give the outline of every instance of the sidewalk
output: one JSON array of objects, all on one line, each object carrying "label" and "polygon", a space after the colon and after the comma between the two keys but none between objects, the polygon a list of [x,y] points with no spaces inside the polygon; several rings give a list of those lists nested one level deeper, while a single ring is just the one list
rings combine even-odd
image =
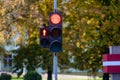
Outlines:
[{"label": "sidewalk", "polygon": [[[75,75],[63,74],[58,74],[58,79],[64,79],[68,80],[75,79],[86,79],[87,80],[92,79],[92,76],[87,76]],[[47,79],[47,74],[42,74],[42,78]],[[54,78],[54,74],[52,77]],[[98,78],[97,76],[96,78]]]}]

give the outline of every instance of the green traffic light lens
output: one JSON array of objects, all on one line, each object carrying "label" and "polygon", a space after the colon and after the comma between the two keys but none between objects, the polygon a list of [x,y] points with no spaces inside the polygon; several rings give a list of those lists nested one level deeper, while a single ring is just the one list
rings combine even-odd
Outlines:
[{"label": "green traffic light lens", "polygon": [[53,42],[50,46],[50,51],[55,52],[60,52],[62,49],[62,44],[61,43],[56,41],[57,42]]}]

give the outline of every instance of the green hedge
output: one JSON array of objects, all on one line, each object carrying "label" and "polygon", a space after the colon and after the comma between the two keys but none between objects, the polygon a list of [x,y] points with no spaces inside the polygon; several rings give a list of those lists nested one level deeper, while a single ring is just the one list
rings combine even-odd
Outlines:
[{"label": "green hedge", "polygon": [[26,73],[24,77],[23,76],[24,80],[42,80],[41,74],[40,76],[37,72],[33,71],[32,71],[27,73]]},{"label": "green hedge", "polygon": [[0,80],[11,80],[12,76],[6,73],[2,73],[0,76]]}]

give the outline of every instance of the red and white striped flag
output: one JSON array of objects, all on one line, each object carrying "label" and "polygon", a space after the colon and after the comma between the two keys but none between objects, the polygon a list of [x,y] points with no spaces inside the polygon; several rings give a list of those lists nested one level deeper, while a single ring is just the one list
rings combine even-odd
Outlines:
[{"label": "red and white striped flag", "polygon": [[120,54],[104,54],[103,57],[103,72],[106,73],[120,73]]}]

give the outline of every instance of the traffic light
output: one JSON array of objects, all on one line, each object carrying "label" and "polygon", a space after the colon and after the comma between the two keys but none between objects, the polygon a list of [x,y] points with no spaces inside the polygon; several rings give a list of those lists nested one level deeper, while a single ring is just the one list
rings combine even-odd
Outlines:
[{"label": "traffic light", "polygon": [[40,45],[45,48],[48,48],[50,43],[49,40],[49,28],[43,27],[44,28],[40,28]]},{"label": "traffic light", "polygon": [[51,14],[50,12],[49,19],[49,23],[50,37],[50,43],[49,48],[51,52],[61,52],[62,50],[62,16],[60,12],[52,12]]}]

